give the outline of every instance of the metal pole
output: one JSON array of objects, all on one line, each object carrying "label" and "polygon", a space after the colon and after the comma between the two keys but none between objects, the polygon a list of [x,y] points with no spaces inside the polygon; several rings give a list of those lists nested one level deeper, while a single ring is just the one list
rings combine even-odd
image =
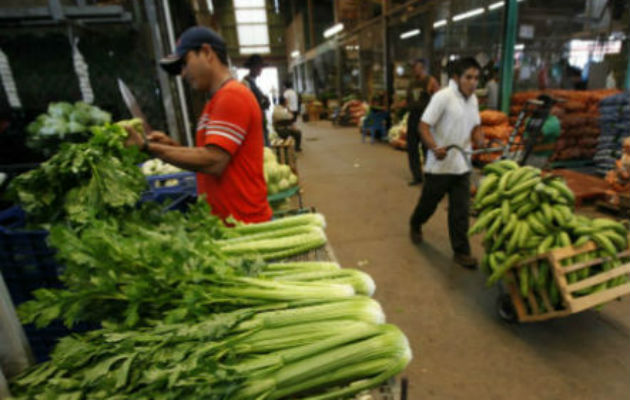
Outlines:
[{"label": "metal pole", "polygon": [[506,4],[504,18],[504,38],[502,52],[502,61],[500,82],[501,84],[501,99],[500,97],[501,110],[505,113],[509,113],[513,82],[514,72],[514,48],[516,41],[518,18],[518,5],[517,0],[506,0]]},{"label": "metal pole", "polygon": [[161,32],[159,27],[156,6],[154,0],[145,0],[145,6],[147,17],[147,21],[150,27],[156,68],[164,109],[166,116],[168,129],[170,134],[175,136],[180,142],[184,141],[179,131],[174,110],[173,98],[167,75],[161,68],[159,64],[159,60],[163,55],[163,48]]},{"label": "metal pole", "polygon": [[315,32],[313,22],[313,15],[314,13],[313,4],[312,0],[308,0],[307,4],[308,16],[309,32],[310,42],[309,49],[316,47],[316,43],[317,43],[315,36]]},{"label": "metal pole", "polygon": [[336,72],[337,70],[335,85],[336,96],[341,103],[342,95],[342,80],[343,66],[341,44],[337,39],[334,53],[335,51]]},{"label": "metal pole", "polygon": [[387,15],[388,5],[388,1],[382,1],[382,13],[383,35],[383,47],[384,51],[383,58],[383,69],[384,73],[385,85],[385,103],[384,105],[387,112],[390,112],[390,99],[392,91],[393,84],[391,75],[392,69],[390,66],[391,57],[390,56],[390,44],[388,32],[388,25],[389,19]]},{"label": "metal pole", "polygon": [[[192,137],[188,107],[185,95],[181,76],[177,75],[176,78],[176,84],[182,116],[187,144],[189,146],[194,146],[195,144]],[[170,8],[168,0],[163,0],[163,8],[164,8],[166,24],[169,41],[169,47],[171,52],[174,52],[175,48],[175,38]]]},{"label": "metal pole", "polygon": [[[30,365],[34,363],[34,360],[30,348],[22,327],[19,321],[7,287],[0,273],[0,369],[6,377],[11,377],[17,375],[26,369]],[[0,382],[0,399],[2,396],[2,382]]]},{"label": "metal pole", "polygon": [[9,391],[7,382],[1,369],[0,370],[0,399],[5,399],[11,398],[11,395]]}]

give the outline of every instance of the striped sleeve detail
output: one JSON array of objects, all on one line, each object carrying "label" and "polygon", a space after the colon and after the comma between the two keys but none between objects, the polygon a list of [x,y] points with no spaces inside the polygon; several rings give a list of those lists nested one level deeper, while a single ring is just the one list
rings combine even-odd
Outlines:
[{"label": "striped sleeve detail", "polygon": [[240,146],[242,144],[242,140],[236,138],[232,135],[227,133],[215,130],[207,130],[206,133],[207,136],[219,136],[224,137],[232,141],[238,145]]},{"label": "striped sleeve detail", "polygon": [[243,143],[246,133],[244,129],[237,125],[224,121],[215,121],[217,120],[207,121],[208,120],[201,122],[199,128],[204,130],[206,136],[211,135],[216,135],[224,137],[234,142],[239,145]]}]

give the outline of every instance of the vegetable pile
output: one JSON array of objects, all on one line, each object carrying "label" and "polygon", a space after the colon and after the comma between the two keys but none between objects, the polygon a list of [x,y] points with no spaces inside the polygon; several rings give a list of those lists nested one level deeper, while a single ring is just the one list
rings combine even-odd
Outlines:
[{"label": "vegetable pile", "polygon": [[265,146],[264,151],[264,176],[267,183],[268,190],[268,194],[271,195],[286,191],[298,185],[298,177],[293,173],[288,165],[279,164],[273,151]]},{"label": "vegetable pile", "polygon": [[409,113],[405,113],[402,119],[396,124],[391,127],[388,132],[388,138],[389,142],[394,148],[401,149],[406,149],[407,145],[407,124],[409,116]]},{"label": "vegetable pile", "polygon": [[[577,216],[573,213],[574,195],[562,179],[553,175],[542,177],[539,169],[527,166],[519,167],[514,161],[504,160],[487,165],[483,170],[485,176],[476,195],[474,206],[481,214],[469,231],[469,236],[485,232],[483,242],[486,252],[482,261],[483,268],[490,275],[487,281],[488,286],[497,283],[512,268],[527,258],[547,252],[554,248],[583,245],[592,240],[599,246],[597,251],[583,254],[562,262],[567,265],[590,260],[603,256],[611,258],[602,264],[568,274],[568,283],[574,283],[604,271],[618,267],[623,263],[616,255],[628,248],[628,230],[620,223],[608,219]],[[555,310],[563,307],[550,264],[542,262],[535,277],[528,268],[520,268],[517,279],[522,297],[527,297],[530,289],[545,290]],[[577,295],[585,295],[627,282],[628,277],[624,275],[613,280],[582,291]],[[539,307],[544,310],[544,304],[540,302]]]},{"label": "vegetable pile", "polygon": [[[489,110],[485,110],[480,113],[484,135],[484,144],[483,148],[494,148],[503,147],[508,144],[509,137],[513,129],[513,127],[509,125],[507,115],[499,111]],[[477,154],[473,156],[474,160],[483,164],[486,164],[497,160],[501,157],[501,152],[495,152],[493,153]],[[520,142],[520,135],[515,138]]]},{"label": "vegetable pile", "polygon": [[184,171],[180,168],[165,162],[158,158],[154,158],[146,161],[141,167],[142,172],[145,176],[166,175],[182,172]]},{"label": "vegetable pile", "polygon": [[[148,160],[142,164],[141,169],[142,173],[146,176],[156,176],[176,174],[181,173],[185,171],[171,164],[165,162],[157,158]],[[168,179],[163,179],[157,180],[152,184],[154,188],[167,187],[172,187],[180,185],[179,179],[173,178]]]},{"label": "vegetable pile", "polygon": [[146,188],[146,180],[136,165],[146,157],[135,148],[125,148],[123,143],[127,133],[123,127],[126,123],[137,123],[132,120],[92,128],[92,137],[86,143],[67,143],[52,157],[38,168],[25,173],[12,180],[9,187],[9,196],[23,207],[31,222],[37,224],[67,221],[75,223],[84,223],[92,217],[103,216],[115,210],[133,208],[140,198],[140,194]]},{"label": "vegetable pile", "polygon": [[[395,326],[384,324],[382,312],[377,303],[368,298],[355,298],[331,301],[322,304],[292,305],[265,310],[261,308],[243,309],[229,313],[215,314],[196,324],[165,324],[121,332],[109,327],[82,335],[63,339],[57,347],[51,361],[40,365],[13,383],[12,387],[17,399],[44,398],[66,399],[77,398],[104,399],[231,399],[235,400],[296,398],[309,399],[342,399],[383,382],[403,370],[411,356],[406,338]],[[343,386],[347,381],[355,384]]]},{"label": "vegetable pile", "polygon": [[117,124],[94,128],[94,137],[84,144],[67,144],[46,163],[12,181],[12,192],[29,214],[31,224],[49,226],[49,240],[64,268],[60,278],[65,288],[40,288],[33,293],[35,299],[21,304],[18,311],[21,321],[42,327],[61,319],[69,327],[84,322],[98,323],[102,328],[61,339],[49,361],[35,366],[10,382],[15,399],[284,399],[343,399],[381,384],[403,370],[412,356],[406,338],[395,326],[384,324],[384,316],[378,303],[368,297],[374,293],[375,284],[367,274],[328,262],[281,262],[281,260],[325,245],[324,218],[319,214],[305,214],[258,224],[235,223],[231,228],[211,214],[207,202],[201,198],[186,211],[163,211],[161,205],[151,202],[136,204],[147,182],[137,165],[143,159],[136,149],[124,147],[125,130]]},{"label": "vegetable pile", "polygon": [[27,144],[30,148],[41,151],[44,155],[49,156],[55,153],[61,143],[65,141],[78,142],[87,140],[90,136],[90,128],[94,126],[103,126],[111,121],[111,115],[108,113],[96,107],[83,102],[77,102],[73,105],[66,102],[60,102],[56,103],[50,103],[47,112],[37,117],[27,128],[28,135]]}]

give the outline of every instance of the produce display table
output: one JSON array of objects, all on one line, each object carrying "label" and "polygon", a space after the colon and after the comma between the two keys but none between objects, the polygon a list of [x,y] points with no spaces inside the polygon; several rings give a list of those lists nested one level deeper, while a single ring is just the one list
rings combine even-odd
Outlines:
[{"label": "produce display table", "polygon": [[573,192],[575,195],[576,207],[581,207],[583,200],[593,200],[605,197],[609,186],[605,180],[597,177],[565,169],[560,169],[558,170],[553,170],[553,175],[556,175],[564,177],[568,186]]}]

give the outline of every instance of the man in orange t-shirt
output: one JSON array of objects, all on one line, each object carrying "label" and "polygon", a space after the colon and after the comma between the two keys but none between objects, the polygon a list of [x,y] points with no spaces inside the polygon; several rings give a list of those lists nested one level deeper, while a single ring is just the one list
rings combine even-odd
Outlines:
[{"label": "man in orange t-shirt", "polygon": [[183,147],[162,132],[154,131],[148,134],[146,141],[131,128],[127,128],[130,134],[127,143],[137,145],[154,156],[179,167],[197,172],[198,194],[205,194],[214,214],[225,220],[229,215],[242,222],[260,222],[270,220],[272,212],[267,200],[267,189],[263,173],[263,148],[262,115],[255,96],[243,85],[232,78],[228,66],[225,42],[216,32],[204,27],[192,27],[185,31],[178,41],[175,53],[160,60],[162,67],[172,75],[180,74],[194,89],[212,94],[198,122],[196,134],[196,147]]}]

